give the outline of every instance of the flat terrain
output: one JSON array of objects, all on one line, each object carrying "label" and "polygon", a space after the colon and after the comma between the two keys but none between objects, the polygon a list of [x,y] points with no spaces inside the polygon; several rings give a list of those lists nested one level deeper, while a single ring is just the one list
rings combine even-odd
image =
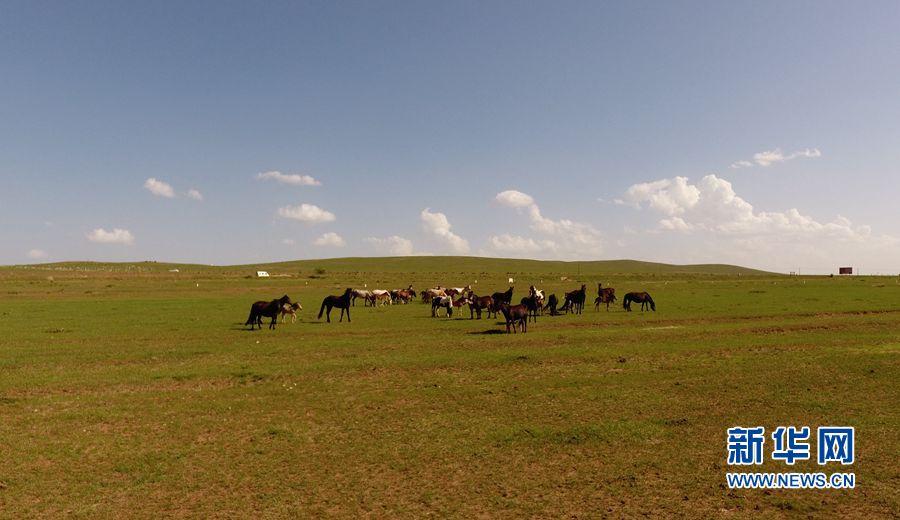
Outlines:
[{"label": "flat terrain", "polygon": [[[723,266],[675,266],[629,262],[562,263],[438,257],[403,259],[346,259],[221,268],[162,264],[64,264],[0,269],[0,517],[322,517],[728,517],[821,517],[896,518],[900,513],[900,286],[896,277],[788,277]],[[472,285],[480,295],[504,289],[512,276],[518,301],[531,282],[558,294],[586,283],[591,301],[598,281],[624,292],[647,289],[655,298],[659,312],[595,311],[591,304],[582,316],[541,317],[526,335],[505,335],[496,320],[432,319],[426,304],[353,309],[352,322],[326,324],[315,319],[322,297],[348,287],[385,288]],[[856,426],[857,489],[838,491],[731,491],[724,487],[726,428],[737,425]],[[250,302],[286,294],[305,305],[298,323],[250,333],[243,326]],[[816,463],[798,462],[794,471],[820,471]],[[254,279],[256,267],[269,269],[272,279]],[[785,471],[788,466],[767,461],[762,470]],[[847,470],[830,464],[826,472]]]}]

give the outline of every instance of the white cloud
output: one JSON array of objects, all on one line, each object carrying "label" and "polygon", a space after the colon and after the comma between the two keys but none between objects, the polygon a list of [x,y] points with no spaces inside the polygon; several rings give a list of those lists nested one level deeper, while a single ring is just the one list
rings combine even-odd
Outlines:
[{"label": "white cloud", "polygon": [[495,200],[504,206],[516,208],[526,207],[534,204],[534,200],[531,196],[516,190],[507,190],[497,194]]},{"label": "white cloud", "polygon": [[494,253],[517,256],[524,255],[533,255],[556,250],[558,247],[556,243],[550,240],[537,241],[532,238],[508,234],[490,236],[488,240],[488,250]]},{"label": "white cloud", "polygon": [[317,223],[333,222],[336,218],[334,214],[319,207],[311,204],[304,203],[298,206],[287,206],[279,208],[277,212],[280,217],[295,220],[312,224]]},{"label": "white cloud", "polygon": [[373,245],[378,253],[383,254],[388,254],[394,256],[408,256],[413,255],[414,248],[412,242],[405,238],[395,235],[384,238],[370,237],[363,240],[366,242]]},{"label": "white cloud", "polygon": [[48,253],[46,251],[39,249],[30,249],[27,254],[28,258],[36,260],[44,259],[48,257]]},{"label": "white cloud", "polygon": [[595,258],[601,254],[602,243],[599,231],[589,224],[565,219],[555,220],[545,217],[531,195],[515,190],[507,190],[496,195],[495,200],[502,205],[513,208],[527,215],[530,229],[549,238],[541,240],[537,240],[507,234],[491,237],[487,253],[514,252],[516,248],[524,252],[543,251],[543,256],[561,258]]},{"label": "white cloud", "polygon": [[853,226],[849,220],[839,216],[832,222],[821,223],[794,208],[779,212],[756,212],[751,204],[736,194],[730,182],[712,174],[703,177],[697,184],[690,184],[687,178],[679,177],[634,185],[627,190],[624,197],[626,201],[638,207],[645,206],[668,217],[659,222],[661,229],[676,231],[702,230],[720,234],[768,234],[814,236],[833,239],[860,240],[870,235],[871,230],[866,226]]},{"label": "white cloud", "polygon": [[289,238],[285,238],[281,240],[281,243],[284,245],[293,245],[296,243],[294,239]]},{"label": "white cloud", "polygon": [[313,244],[317,246],[344,247],[346,244],[345,240],[338,234],[334,232],[328,232],[323,234],[314,240]]},{"label": "white cloud", "polygon": [[257,174],[257,179],[262,180],[274,180],[280,183],[298,186],[317,186],[321,185],[321,182],[309,175],[297,174],[285,174],[279,171],[268,171]]},{"label": "white cloud", "polygon": [[154,195],[169,198],[175,198],[175,192],[171,185],[167,183],[151,177],[146,180],[143,187]]},{"label": "white cloud", "polygon": [[191,199],[198,201],[202,201],[205,199],[204,198],[201,192],[196,189],[192,188],[186,192],[186,196]]},{"label": "white cloud", "polygon": [[429,208],[424,208],[420,214],[422,225],[425,231],[437,237],[447,245],[453,253],[460,254],[468,253],[470,249],[468,241],[451,231],[451,225],[445,214],[438,212],[431,212]]},{"label": "white cloud", "polygon": [[108,231],[102,228],[97,228],[86,235],[87,239],[92,242],[110,244],[132,245],[134,242],[134,237],[130,231],[123,229],[115,228],[111,231]]},{"label": "white cloud", "polygon": [[798,158],[816,158],[821,157],[822,153],[818,148],[808,148],[803,150],[799,150],[789,154],[784,154],[781,149],[777,149],[760,152],[754,154],[752,162],[747,160],[740,160],[731,164],[731,169],[736,169],[750,167],[755,164],[763,167],[767,167],[777,163],[781,163]]}]

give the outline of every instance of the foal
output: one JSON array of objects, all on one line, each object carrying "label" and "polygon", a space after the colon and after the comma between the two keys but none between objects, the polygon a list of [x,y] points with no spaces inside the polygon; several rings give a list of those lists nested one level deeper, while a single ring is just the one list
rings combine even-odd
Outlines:
[{"label": "foal", "polygon": [[282,307],[280,312],[281,316],[281,322],[284,324],[286,315],[291,315],[291,322],[295,323],[297,316],[297,311],[302,310],[302,306],[299,301],[289,304],[284,304]]}]

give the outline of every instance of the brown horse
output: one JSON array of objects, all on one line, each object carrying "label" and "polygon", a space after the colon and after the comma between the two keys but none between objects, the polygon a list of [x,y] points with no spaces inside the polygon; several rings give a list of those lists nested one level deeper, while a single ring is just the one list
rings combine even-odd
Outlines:
[{"label": "brown horse", "polygon": [[487,310],[487,318],[490,319],[493,312],[495,318],[497,313],[493,310],[494,306],[493,298],[490,296],[486,296],[480,297],[474,294],[474,292],[470,292],[468,297],[469,301],[470,315],[470,319],[474,319],[475,315],[477,314],[478,319],[481,319],[483,310]]},{"label": "brown horse", "polygon": [[567,313],[570,311],[576,314],[582,314],[586,296],[586,285],[583,284],[580,289],[565,293],[565,302],[562,309]]},{"label": "brown horse", "polygon": [[273,300],[268,302],[264,301],[260,301],[254,302],[251,306],[250,313],[245,325],[250,324],[253,331],[254,325],[258,325],[261,330],[262,327],[262,317],[270,317],[271,321],[269,325],[269,329],[274,329],[277,322],[277,318],[284,305],[292,304],[290,299],[286,294],[279,299]]},{"label": "brown horse", "polygon": [[520,304],[526,307],[528,311],[528,316],[532,321],[536,322],[538,312],[543,308],[538,297],[536,294],[532,294],[527,297],[521,298]]},{"label": "brown horse", "polygon": [[519,324],[523,333],[527,333],[527,328],[529,309],[524,305],[519,305],[511,306],[505,303],[499,303],[499,309],[504,315],[506,322],[506,328],[508,335],[510,332],[510,328],[512,325],[512,331],[517,332],[516,328]]},{"label": "brown horse", "polygon": [[334,307],[341,309],[341,314],[339,322],[342,322],[345,310],[346,312],[349,324],[350,320],[350,310],[352,293],[353,289],[348,287],[343,294],[339,296],[328,296],[324,298],[317,319],[321,319],[324,312],[326,315],[327,322],[330,323],[330,312]]},{"label": "brown horse", "polygon": [[599,310],[600,305],[604,303],[606,304],[607,312],[609,309],[609,305],[617,300],[614,288],[603,288],[598,285],[598,296],[595,300],[595,310]]},{"label": "brown horse", "polygon": [[647,306],[653,311],[656,311],[655,303],[648,292],[631,292],[626,294],[623,300],[623,308],[627,311],[631,311],[631,302],[641,303],[641,311],[644,311]]}]

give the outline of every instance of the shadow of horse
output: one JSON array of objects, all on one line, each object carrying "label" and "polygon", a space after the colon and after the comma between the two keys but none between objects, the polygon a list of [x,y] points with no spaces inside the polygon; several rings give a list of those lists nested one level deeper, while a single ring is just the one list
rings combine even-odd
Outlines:
[{"label": "shadow of horse", "polygon": [[490,329],[482,331],[474,331],[466,333],[472,335],[490,335],[501,334],[505,335],[507,331],[498,329]]}]

